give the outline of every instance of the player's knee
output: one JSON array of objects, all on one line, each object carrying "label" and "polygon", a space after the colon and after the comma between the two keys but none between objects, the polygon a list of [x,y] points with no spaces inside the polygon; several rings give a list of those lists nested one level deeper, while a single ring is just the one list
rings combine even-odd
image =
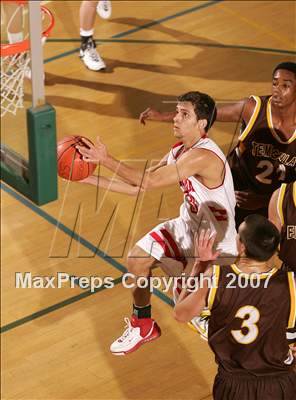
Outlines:
[{"label": "player's knee", "polygon": [[143,260],[139,258],[134,256],[133,254],[129,254],[127,262],[127,267],[129,272],[137,276],[141,275],[143,270],[145,270],[146,269],[145,262],[143,262]]},{"label": "player's knee", "polygon": [[148,274],[151,267],[153,263],[152,262],[151,257],[147,254],[141,250],[140,250],[136,247],[135,247],[129,252],[127,260],[127,267],[129,272],[137,276],[141,275],[145,275]]},{"label": "player's knee", "polygon": [[134,274],[134,272],[136,268],[137,263],[136,262],[135,258],[130,254],[129,253],[127,260],[127,268],[129,272]]}]

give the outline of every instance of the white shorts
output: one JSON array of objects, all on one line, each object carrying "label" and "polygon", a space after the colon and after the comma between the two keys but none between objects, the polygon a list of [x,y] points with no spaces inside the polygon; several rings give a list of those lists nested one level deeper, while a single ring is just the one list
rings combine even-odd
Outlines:
[{"label": "white shorts", "polygon": [[158,225],[141,239],[136,244],[151,256],[160,261],[165,267],[165,272],[167,272],[171,275],[178,276],[184,271],[190,260],[193,260],[194,252],[193,233],[186,222],[179,217],[165,222]]},{"label": "white shorts", "polygon": [[[151,256],[162,263],[162,269],[170,275],[176,276],[180,276],[182,272],[188,273],[191,269],[194,262],[194,233],[189,225],[180,217],[159,224],[154,228],[135,244],[138,246]],[[233,263],[236,256],[236,246],[232,244],[235,240],[230,245],[230,250],[222,251],[221,255],[232,255],[229,257],[218,258],[217,263],[222,264],[228,264]]]}]

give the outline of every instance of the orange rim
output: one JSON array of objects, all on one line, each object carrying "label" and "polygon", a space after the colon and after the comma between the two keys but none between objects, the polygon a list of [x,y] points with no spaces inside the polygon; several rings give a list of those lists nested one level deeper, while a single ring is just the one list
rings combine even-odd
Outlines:
[{"label": "orange rim", "polygon": [[2,0],[3,3],[16,3],[20,5],[24,5],[27,4],[28,0]]},{"label": "orange rim", "polygon": [[[15,54],[22,53],[30,49],[30,43],[29,39],[27,39],[20,42],[11,44],[1,44],[0,49],[0,56],[2,57],[7,56],[11,56]],[[54,17],[51,11],[47,8],[43,6],[41,6],[41,11],[49,17],[49,22],[50,20],[48,27],[42,32],[42,36],[47,38],[50,34],[55,22]],[[22,6],[26,4],[28,2],[24,0],[13,0],[13,2],[17,3]],[[7,0],[5,1],[8,2]]]}]

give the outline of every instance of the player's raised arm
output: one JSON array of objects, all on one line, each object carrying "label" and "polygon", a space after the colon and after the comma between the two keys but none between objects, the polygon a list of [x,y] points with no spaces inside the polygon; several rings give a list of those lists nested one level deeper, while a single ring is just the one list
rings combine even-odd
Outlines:
[{"label": "player's raised arm", "polygon": [[[212,187],[219,186],[223,181],[223,176],[224,166],[222,161],[215,154],[203,149],[191,149],[191,150],[183,154],[175,164],[166,165],[154,171],[146,171],[142,180],[141,187],[146,190],[173,185],[191,176],[198,175],[201,182]],[[204,168],[206,164],[208,168]]]},{"label": "player's raised arm", "polygon": [[176,113],[175,111],[171,112],[162,112],[162,113],[154,109],[149,107],[140,114],[139,118],[140,124],[141,122],[144,126],[147,120],[161,121],[164,121],[171,122],[173,119]]},{"label": "player's raised arm", "polygon": [[252,116],[256,103],[254,99],[251,96],[250,98],[246,98],[238,101],[234,103],[222,104],[217,104],[217,115],[216,120],[219,122],[236,122],[243,121],[247,124]]},{"label": "player's raised arm", "polygon": [[[166,166],[166,163],[168,155],[165,156],[158,165],[146,170],[143,174],[142,170],[133,168],[113,157],[108,151],[107,147],[101,142],[99,136],[95,145],[88,141],[87,143],[88,147],[80,146],[76,146],[79,151],[82,155],[84,161],[96,163],[100,163],[108,169],[116,174],[124,181],[128,182],[132,185],[140,187],[143,189],[151,189],[155,187],[167,186],[178,181],[178,174],[175,165]],[[164,173],[158,173],[164,167],[169,170]],[[168,182],[164,183],[164,179],[168,179]]]},{"label": "player's raised arm", "polygon": [[242,120],[247,124],[251,117],[255,107],[255,100],[252,98],[246,98],[239,101],[232,103],[221,104],[217,104],[217,115],[216,120],[219,122],[238,122]]},{"label": "player's raised arm", "polygon": [[220,252],[213,252],[213,247],[216,236],[215,234],[211,234],[211,230],[201,230],[199,235],[195,234],[195,257],[196,259],[190,276],[197,279],[196,287],[194,291],[189,292],[185,286],[182,291],[177,301],[174,311],[174,318],[180,322],[189,322],[194,316],[199,315],[206,305],[206,299],[209,288],[209,279],[212,275],[213,271],[210,263],[218,257]]},{"label": "player's raised arm", "polygon": [[163,167],[163,166],[167,165],[167,162],[169,154],[168,152],[157,164],[150,167],[146,169],[146,172],[151,172],[155,171],[159,168]]},{"label": "player's raised arm", "polygon": [[[253,98],[246,98],[236,102],[223,104],[217,104],[217,115],[216,120],[219,122],[238,122],[242,120],[247,124],[251,117],[255,106],[255,102]],[[145,125],[146,121],[150,120],[159,121],[164,121],[171,122],[177,113],[175,111],[169,112],[160,112],[153,108],[149,107],[140,114],[139,119],[140,123]]]},{"label": "player's raised arm", "polygon": [[[210,186],[219,186],[223,180],[223,176],[218,172],[224,167],[222,161],[214,154],[202,149],[193,149],[189,152],[184,154],[177,163],[163,166],[151,171],[147,170],[143,173],[142,170],[133,168],[111,156],[108,152],[102,151],[98,148],[96,154],[96,145],[93,149],[79,148],[86,161],[95,162],[101,162],[103,166],[116,173],[121,178],[130,182],[134,185],[140,187],[144,190],[150,190],[155,188],[166,187],[175,184],[184,179],[196,174],[200,176],[203,181]],[[203,166],[208,165],[206,169]]]}]

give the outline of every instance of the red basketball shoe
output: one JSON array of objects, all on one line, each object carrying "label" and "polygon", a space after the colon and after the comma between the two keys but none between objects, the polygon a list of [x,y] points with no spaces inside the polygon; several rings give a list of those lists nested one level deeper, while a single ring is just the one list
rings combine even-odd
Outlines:
[{"label": "red basketball shoe", "polygon": [[127,318],[124,319],[126,323],[126,328],[122,336],[112,343],[110,347],[110,351],[115,355],[125,355],[130,353],[138,349],[142,345],[147,342],[157,339],[161,335],[161,331],[158,325],[153,319],[149,318],[145,318],[139,319],[133,315],[131,321]]}]

